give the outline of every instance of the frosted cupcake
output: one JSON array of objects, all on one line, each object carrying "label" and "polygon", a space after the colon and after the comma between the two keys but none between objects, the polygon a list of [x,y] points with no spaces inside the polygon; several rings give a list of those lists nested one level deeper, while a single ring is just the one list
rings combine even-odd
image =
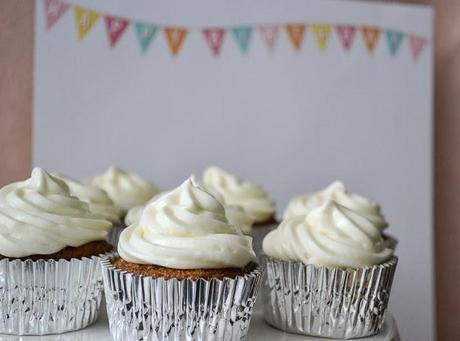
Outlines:
[{"label": "frosted cupcake", "polygon": [[207,168],[203,174],[202,181],[206,189],[210,192],[214,194],[216,193],[222,197],[225,205],[235,205],[241,207],[254,222],[252,228],[252,232],[256,254],[260,255],[262,251],[262,240],[267,233],[277,225],[275,217],[276,211],[275,203],[261,186],[235,176],[218,167],[213,166]]},{"label": "frosted cupcake", "polygon": [[153,184],[145,180],[134,174],[129,173],[122,169],[114,166],[111,166],[106,172],[100,175],[87,179],[86,182],[94,186],[101,188],[106,191],[109,196],[116,205],[124,210],[125,213],[134,206],[143,205],[154,196],[159,193],[158,188]]},{"label": "frosted cupcake", "polygon": [[55,173],[52,176],[62,181],[68,186],[71,195],[75,196],[84,202],[88,203],[90,211],[103,217],[112,222],[115,227],[122,223],[123,211],[120,207],[116,206],[105,191],[98,187],[83,183],[79,181],[63,175]]},{"label": "frosted cupcake", "polygon": [[121,234],[118,246],[120,258],[103,260],[103,271],[110,330],[114,340],[142,339],[149,340],[165,339],[184,340],[198,339],[241,340],[246,336],[262,272],[254,262],[256,257],[251,245],[251,239],[228,222],[223,205],[210,194],[199,187],[193,179],[189,179],[176,189],[163,195],[144,208],[140,220],[127,228]]},{"label": "frosted cupcake", "polygon": [[265,316],[268,323],[282,330],[308,335],[345,339],[362,337],[378,333],[383,325],[385,311],[387,307],[397,261],[392,249],[386,247],[378,227],[365,216],[334,201],[330,200],[312,210],[306,215],[297,215],[283,221],[278,228],[267,235],[263,243],[263,249],[268,258],[266,263],[267,269]]},{"label": "frosted cupcake", "polygon": [[38,335],[60,333],[83,328],[96,321],[103,290],[100,266],[101,255],[107,255],[113,248],[105,240],[113,223],[90,211],[88,204],[71,195],[67,184],[36,167],[32,172],[30,179],[10,184],[0,189],[0,273],[1,283],[0,308],[0,333],[23,335],[29,334]]},{"label": "frosted cupcake", "polygon": [[[365,217],[373,223],[382,233],[389,226],[382,212],[379,204],[358,194],[347,191],[343,183],[339,181],[335,181],[323,190],[295,197],[289,202],[283,214],[283,219],[287,219],[295,216],[308,214],[312,210],[322,205],[329,200],[333,200],[341,205],[347,207]],[[395,238],[387,234],[383,234],[386,245],[391,248],[396,250],[397,241]]]}]

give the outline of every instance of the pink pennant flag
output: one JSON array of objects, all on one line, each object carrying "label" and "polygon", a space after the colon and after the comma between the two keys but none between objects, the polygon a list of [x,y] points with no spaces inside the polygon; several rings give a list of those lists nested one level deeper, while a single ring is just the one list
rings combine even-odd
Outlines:
[{"label": "pink pennant flag", "polygon": [[416,60],[418,59],[427,42],[426,38],[414,35],[409,35],[409,40],[413,58]]},{"label": "pink pennant flag", "polygon": [[204,28],[203,30],[203,34],[207,43],[214,55],[214,56],[218,56],[220,53],[221,48],[223,43],[226,31],[225,28]]},{"label": "pink pennant flag", "polygon": [[59,0],[44,0],[45,13],[46,17],[46,30],[47,30],[51,29],[54,24],[61,18],[70,7],[70,5]]},{"label": "pink pennant flag", "polygon": [[349,51],[353,42],[355,35],[356,31],[356,27],[352,25],[345,25],[340,24],[336,25],[336,30],[340,41],[345,51]]},{"label": "pink pennant flag", "polygon": [[279,31],[279,27],[276,25],[262,25],[258,27],[258,29],[260,34],[263,42],[264,42],[269,52],[271,52],[274,48],[276,44],[278,36]]},{"label": "pink pennant flag", "polygon": [[113,47],[115,46],[122,35],[125,31],[129,24],[129,20],[119,17],[106,15],[104,18],[105,20],[106,28],[109,40],[110,46]]}]

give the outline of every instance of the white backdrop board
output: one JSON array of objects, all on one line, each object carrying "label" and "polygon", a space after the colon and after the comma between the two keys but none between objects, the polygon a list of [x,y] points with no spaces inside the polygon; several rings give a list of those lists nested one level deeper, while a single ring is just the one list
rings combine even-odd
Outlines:
[{"label": "white backdrop board", "polygon": [[54,0],[37,2],[34,146],[34,164],[79,178],[102,172],[109,164],[117,164],[152,180],[166,190],[193,173],[200,174],[208,164],[218,164],[230,171],[263,184],[277,201],[280,214],[290,196],[319,189],[336,179],[342,179],[349,188],[379,201],[390,223],[389,232],[400,238],[398,253],[400,262],[390,303],[404,340],[429,340],[433,332],[431,222],[431,192],[432,14],[430,8],[329,0],[244,1],[200,0],[191,2],[175,0],[152,0],[98,2],[83,0],[61,3]]}]

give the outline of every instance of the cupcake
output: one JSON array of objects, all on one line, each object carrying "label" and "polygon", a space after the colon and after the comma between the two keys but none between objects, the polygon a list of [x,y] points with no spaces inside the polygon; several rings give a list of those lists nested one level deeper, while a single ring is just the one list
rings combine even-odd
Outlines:
[{"label": "cupcake", "polygon": [[133,206],[143,205],[155,195],[159,193],[158,188],[153,184],[140,178],[139,176],[129,173],[122,169],[114,166],[111,166],[106,172],[100,175],[87,179],[86,182],[94,186],[101,188],[106,191],[109,196],[117,206],[123,209],[125,214]]},{"label": "cupcake", "polygon": [[114,226],[119,226],[122,222],[123,210],[119,207],[115,205],[105,191],[98,187],[83,183],[79,181],[57,173],[53,173],[53,177],[63,181],[68,186],[71,195],[75,196],[81,200],[88,203],[90,211],[103,217],[113,223]]},{"label": "cupcake", "polygon": [[10,184],[0,189],[0,277],[1,281],[0,310],[0,333],[20,335],[30,334],[35,335],[54,334],[83,328],[96,321],[101,300],[103,287],[100,266],[101,257],[110,253],[113,247],[105,241],[113,223],[90,211],[88,204],[71,195],[68,186],[62,181],[52,176],[42,169],[36,167],[28,180]]},{"label": "cupcake", "polygon": [[[283,214],[283,219],[287,219],[297,215],[303,215],[307,214],[312,210],[320,206],[331,199],[338,203],[355,211],[369,220],[382,232],[387,228],[388,224],[385,218],[381,212],[381,209],[379,204],[355,193],[347,191],[343,183],[339,181],[335,181],[327,187],[319,192],[311,193],[295,197],[289,202]],[[387,234],[383,234],[384,239],[387,246],[395,250],[398,241],[393,237]]]},{"label": "cupcake", "polygon": [[247,333],[261,277],[261,270],[254,262],[256,258],[251,246],[251,239],[229,223],[223,205],[213,196],[199,187],[192,177],[175,189],[161,196],[144,208],[141,218],[121,233],[118,246],[119,258],[109,258],[103,261],[103,273],[108,315],[111,335],[114,340],[164,340],[168,339],[181,340],[199,339],[234,340],[244,339]]},{"label": "cupcake", "polygon": [[[140,178],[139,176],[129,173],[122,169],[114,166],[111,166],[105,173],[85,180],[85,182],[93,186],[99,187],[105,191],[116,205],[122,209],[122,217],[124,217],[131,208],[143,205],[153,197],[159,193],[159,189],[153,184]],[[126,226],[125,224],[113,227],[108,238],[113,245],[117,244],[119,235]]]},{"label": "cupcake", "polygon": [[275,202],[271,199],[266,191],[260,186],[235,176],[218,167],[213,166],[207,168],[203,174],[202,181],[205,187],[209,192],[220,195],[227,206],[234,205],[241,207],[254,222],[252,229],[254,248],[258,256],[262,253],[262,241],[266,234],[277,225],[275,216],[276,212]]},{"label": "cupcake", "polygon": [[301,334],[342,339],[365,337],[379,332],[383,324],[385,311],[387,307],[397,261],[392,249],[386,247],[378,227],[365,216],[332,200],[328,200],[323,204],[313,209],[306,215],[296,215],[283,221],[278,228],[269,233],[263,241],[263,249],[267,256],[266,265],[267,278],[264,289],[267,296],[265,302],[265,318],[268,323],[282,330]]}]

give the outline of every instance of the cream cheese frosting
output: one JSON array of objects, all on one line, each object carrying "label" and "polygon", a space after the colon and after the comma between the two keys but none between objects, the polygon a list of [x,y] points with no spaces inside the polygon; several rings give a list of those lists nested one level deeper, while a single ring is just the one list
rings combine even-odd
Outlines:
[{"label": "cream cheese frosting", "polygon": [[87,184],[81,182],[60,174],[54,173],[53,177],[61,180],[68,186],[71,195],[75,196],[88,204],[91,211],[102,216],[116,225],[121,224],[121,217],[123,214],[123,210],[114,204],[105,191],[100,188]]},{"label": "cream cheese frosting", "polygon": [[140,220],[126,228],[120,235],[118,250],[120,257],[129,262],[141,264],[151,264],[178,269],[242,268],[256,259],[252,246],[252,239],[242,234],[240,230],[231,225],[226,218],[224,206],[212,195],[201,188],[193,177],[187,180],[177,188],[160,196],[144,208]]},{"label": "cream cheese frosting", "polygon": [[40,168],[34,168],[28,180],[12,183],[0,189],[0,254],[7,257],[26,257],[32,255],[45,255],[57,252],[68,246],[77,247],[96,240],[105,240],[113,224],[100,216],[91,212],[88,204],[71,195],[68,186],[62,181],[52,176]]},{"label": "cream cheese frosting", "polygon": [[294,216],[307,214],[312,210],[323,204],[327,201],[332,199],[338,203],[353,210],[366,217],[381,230],[385,229],[389,225],[382,214],[379,204],[355,193],[347,191],[343,183],[339,181],[335,181],[327,187],[321,191],[300,196],[291,199],[283,214],[283,220]]},{"label": "cream cheese frosting", "polygon": [[[244,234],[249,235],[251,234],[252,228],[254,221],[244,210],[243,208],[237,205],[227,205],[223,204],[223,198],[217,193],[213,193],[217,200],[219,200],[224,206],[227,218],[229,223],[241,229]],[[145,205],[136,206],[128,210],[124,220],[126,225],[128,226],[138,221],[142,214],[144,208],[155,200],[161,195],[165,194],[166,192],[159,194],[155,196]]]},{"label": "cream cheese frosting", "polygon": [[202,181],[206,189],[213,194],[217,193],[223,198],[225,205],[234,205],[241,206],[248,215],[253,219],[256,224],[270,220],[275,214],[275,202],[269,197],[267,192],[260,186],[238,177],[231,174],[218,167],[213,166],[208,168],[204,171]]},{"label": "cream cheese frosting", "polygon": [[362,215],[332,200],[329,200],[323,204],[313,209],[306,215],[297,215],[283,221],[278,228],[269,233],[263,241],[263,247],[264,253],[273,258],[288,261],[299,262],[321,266],[325,266],[345,268],[355,268],[381,264],[392,257],[393,251],[385,246],[380,231],[375,224]]},{"label": "cream cheese frosting", "polygon": [[159,192],[158,188],[153,184],[140,178],[140,177],[115,166],[111,166],[106,172],[100,175],[87,179],[86,182],[94,186],[96,186],[105,190],[114,203],[126,211],[132,207],[145,204],[150,199]]}]

